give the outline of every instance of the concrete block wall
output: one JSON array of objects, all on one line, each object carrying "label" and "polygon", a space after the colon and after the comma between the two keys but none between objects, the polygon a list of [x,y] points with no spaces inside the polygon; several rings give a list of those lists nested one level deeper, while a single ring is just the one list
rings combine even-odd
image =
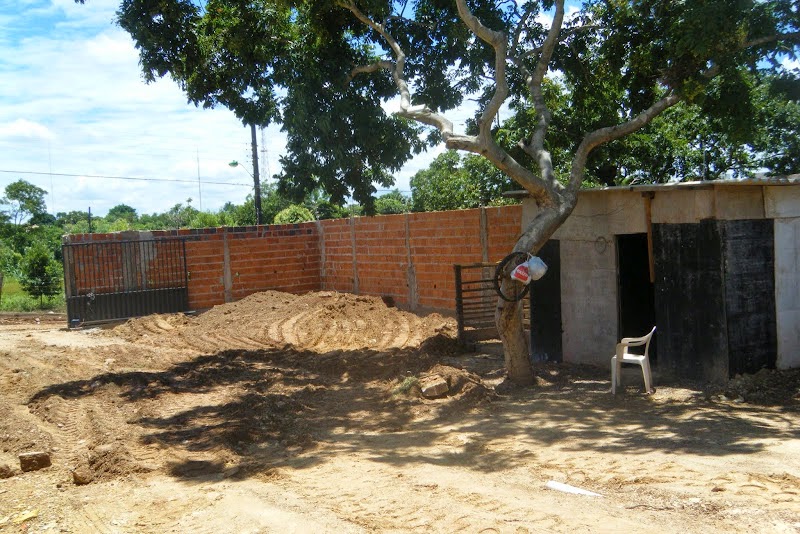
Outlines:
[{"label": "concrete block wall", "polygon": [[800,218],[787,218],[775,220],[775,285],[777,336],[778,350],[776,366],[782,369],[800,367],[800,285],[798,281],[800,277]]},{"label": "concrete block wall", "polygon": [[800,285],[798,281],[800,277],[800,188],[770,187],[765,190],[765,207],[767,216],[775,218],[774,238],[775,246],[775,297],[778,352],[776,366],[782,369],[800,367]]},{"label": "concrete block wall", "polygon": [[616,251],[613,236],[602,236],[601,240],[560,240],[562,304],[562,341],[563,361],[577,363],[591,363],[605,366],[612,357],[618,331]]},{"label": "concrete block wall", "polygon": [[[577,206],[571,215],[552,237],[560,243],[562,342],[563,361],[606,365],[613,354],[613,348],[618,340],[617,254],[615,234],[643,233],[647,231],[645,199],[642,195],[621,191],[586,191],[581,193]],[[525,202],[523,220],[532,220],[537,208],[533,202]]]}]

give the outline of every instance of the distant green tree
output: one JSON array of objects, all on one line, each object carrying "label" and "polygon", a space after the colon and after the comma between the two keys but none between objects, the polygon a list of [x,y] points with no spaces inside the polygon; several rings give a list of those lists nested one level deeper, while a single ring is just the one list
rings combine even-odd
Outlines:
[{"label": "distant green tree", "polygon": [[69,225],[74,225],[81,221],[88,221],[89,217],[89,213],[84,211],[71,211],[69,212],[58,212],[56,215],[56,224],[57,224],[65,228]]},{"label": "distant green tree", "polygon": [[392,191],[377,198],[375,202],[375,209],[377,213],[382,215],[406,213],[411,210],[411,199],[403,194],[397,189]]},{"label": "distant green tree", "polygon": [[345,212],[341,204],[337,204],[331,200],[331,196],[324,192],[320,187],[307,194],[303,202],[303,206],[307,208],[312,214],[316,220],[330,219],[343,217]]},{"label": "distant green tree", "polygon": [[461,158],[456,151],[448,150],[435,158],[428,169],[417,172],[410,182],[412,193],[412,207],[415,212],[453,210],[478,207],[481,202],[479,184],[475,183],[461,166]]},{"label": "distant green tree", "polygon": [[309,210],[303,206],[297,205],[292,205],[277,214],[274,219],[274,224],[293,224],[311,221],[313,221],[314,217],[310,210]]},{"label": "distant green tree", "polygon": [[279,192],[276,183],[261,183],[262,213],[262,220],[267,224],[273,221],[277,214],[288,207],[292,204],[290,200]]},{"label": "distant green tree", "polygon": [[[291,202],[284,196],[278,192],[277,187],[274,183],[261,183],[261,190],[262,220],[266,225],[272,223],[276,215],[282,210],[290,206]],[[254,200],[253,195],[249,194],[242,205],[231,205],[226,208],[228,213],[232,215],[233,225],[240,226],[256,224]]]},{"label": "distant green tree", "polygon": [[348,211],[344,206],[338,205],[329,200],[322,200],[317,205],[314,213],[317,220],[321,220],[341,218],[348,216]]},{"label": "distant green tree", "polygon": [[347,205],[342,208],[342,217],[354,217],[361,216],[365,214],[365,209],[359,204],[356,203]]},{"label": "distant green tree", "polygon": [[62,272],[60,263],[56,261],[46,244],[42,242],[35,242],[24,254],[20,263],[20,287],[33,298],[39,297],[41,307],[44,297],[51,298],[61,291]]},{"label": "distant green tree", "polygon": [[198,210],[191,206],[192,199],[190,197],[187,201],[186,205],[179,203],[175,205],[166,212],[166,220],[170,222],[168,228],[187,228],[192,218],[196,216],[198,212]]},{"label": "distant green tree", "polygon": [[457,151],[449,150],[436,157],[427,169],[417,172],[410,182],[412,191],[411,204],[414,211],[439,211],[474,208],[482,206],[501,205],[516,202],[503,197],[503,193],[519,187],[517,184],[485,158],[472,154],[461,157]]},{"label": "distant green tree", "polygon": [[11,222],[15,225],[19,225],[28,218],[37,215],[46,213],[46,204],[44,199],[47,192],[43,189],[24,180],[18,180],[5,187],[5,195],[0,201],[0,205],[8,206],[4,211]]},{"label": "distant green tree", "polygon": [[219,226],[223,226],[220,221],[221,218],[219,214],[203,211],[199,211],[193,216],[189,222],[189,227],[194,228],[210,228]]},{"label": "distant green tree", "polygon": [[22,259],[22,255],[11,248],[2,241],[0,241],[0,272],[10,277],[19,278],[19,266]]},{"label": "distant green tree", "polygon": [[32,215],[28,221],[28,225],[43,226],[57,226],[57,221],[56,217],[48,213],[43,212]]},{"label": "distant green tree", "polygon": [[111,222],[122,219],[130,223],[135,222],[138,218],[136,210],[132,207],[125,204],[118,204],[110,209],[105,217],[107,221]]},{"label": "distant green tree", "polygon": [[139,216],[138,225],[140,229],[147,230],[155,230],[172,228],[172,223],[167,213],[155,213],[151,214],[144,214]]}]

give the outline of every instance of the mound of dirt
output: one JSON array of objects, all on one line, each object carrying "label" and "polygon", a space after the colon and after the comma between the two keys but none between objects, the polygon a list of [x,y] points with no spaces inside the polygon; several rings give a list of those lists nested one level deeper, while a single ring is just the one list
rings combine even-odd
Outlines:
[{"label": "mound of dirt", "polygon": [[725,392],[725,397],[732,399],[741,399],[751,404],[793,406],[800,409],[800,369],[778,370],[762,369],[755,374],[743,375],[738,375],[728,383]]},{"label": "mound of dirt", "polygon": [[424,341],[443,336],[452,346],[456,336],[456,324],[453,319],[434,314],[422,317],[390,307],[380,297],[362,296],[327,291],[314,292],[299,296],[275,291],[266,291],[251,295],[236,302],[219,305],[194,318],[177,315],[155,315],[131,320],[113,330],[113,334],[130,340],[157,335],[161,343],[173,336],[183,337],[184,342],[200,350],[223,350],[235,348],[287,347],[299,350],[320,353],[363,350],[384,351],[395,349],[418,348]]}]

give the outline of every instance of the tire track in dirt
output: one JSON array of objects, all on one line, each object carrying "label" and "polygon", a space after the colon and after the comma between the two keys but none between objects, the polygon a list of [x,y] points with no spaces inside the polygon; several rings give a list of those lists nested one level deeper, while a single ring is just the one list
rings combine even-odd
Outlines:
[{"label": "tire track in dirt", "polygon": [[73,511],[70,515],[71,528],[70,532],[81,533],[116,534],[121,531],[113,525],[114,518],[106,515],[97,507],[87,503],[73,502]]},{"label": "tire track in dirt", "polygon": [[[487,491],[483,493],[461,489],[450,484],[446,477],[439,477],[438,468],[428,466],[428,473],[412,468],[398,470],[389,465],[385,466],[373,464],[359,470],[342,462],[337,473],[326,469],[325,473],[293,471],[290,475],[274,482],[292,492],[303,492],[316,506],[328,508],[338,516],[371,531],[426,532],[460,531],[479,532],[507,531],[512,524],[526,532],[550,533],[562,522],[556,514],[523,507],[514,498],[504,502],[501,497],[490,496]],[[331,480],[339,480],[339,484],[331,484]],[[371,496],[367,501],[362,497],[367,494]]]},{"label": "tire track in dirt", "polygon": [[269,291],[248,296],[237,302],[220,305],[196,317],[158,315],[131,320],[111,332],[116,335],[121,335],[133,342],[154,346],[205,353],[236,349],[253,350],[284,346],[321,353],[333,351],[384,351],[392,349],[417,348],[424,340],[442,333],[454,338],[456,329],[454,321],[435,314],[423,318],[388,306],[378,297],[361,296],[331,292],[310,293],[298,296],[273,291]]},{"label": "tire track in dirt", "polygon": [[136,435],[125,421],[124,413],[117,405],[91,397],[78,399],[64,399],[58,396],[53,396],[41,402],[33,402],[30,407],[31,412],[54,428],[53,433],[54,450],[58,450],[59,463],[70,469],[82,469],[93,480],[108,480],[131,473],[147,471],[151,469],[140,464],[131,451],[131,446],[135,447]]}]

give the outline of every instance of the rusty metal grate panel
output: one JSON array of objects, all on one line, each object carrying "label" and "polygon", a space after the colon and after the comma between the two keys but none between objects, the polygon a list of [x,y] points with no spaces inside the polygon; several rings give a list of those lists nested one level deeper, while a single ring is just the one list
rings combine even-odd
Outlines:
[{"label": "rusty metal grate panel", "polygon": [[70,326],[121,319],[155,313],[174,313],[188,310],[188,280],[186,261],[185,241],[181,239],[166,239],[162,240],[116,241],[67,244],[62,246],[68,320]]},{"label": "rusty metal grate panel", "polygon": [[[458,338],[461,343],[466,343],[491,339],[496,339],[498,335],[495,323],[495,312],[499,298],[493,287],[493,277],[497,263],[477,263],[464,265],[454,264],[456,296],[456,312],[458,324]],[[523,322],[525,330],[530,334],[530,309],[532,296],[523,300]]]}]

